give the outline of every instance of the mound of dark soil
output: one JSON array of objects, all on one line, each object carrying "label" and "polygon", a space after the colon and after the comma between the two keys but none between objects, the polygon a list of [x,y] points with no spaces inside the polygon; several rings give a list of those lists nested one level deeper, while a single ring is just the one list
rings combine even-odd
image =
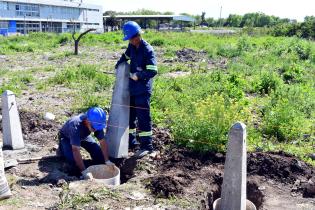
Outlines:
[{"label": "mound of dark soil", "polygon": [[170,132],[168,129],[157,127],[153,127],[153,143],[154,149],[159,151],[163,151],[165,150],[167,145],[169,145],[173,143]]},{"label": "mound of dark soil", "polygon": [[187,48],[183,48],[183,49],[176,51],[176,56],[177,56],[174,61],[181,62],[196,62],[201,60],[205,58],[207,53],[204,51],[196,51],[192,49]]},{"label": "mound of dark soil", "polygon": [[22,131],[26,142],[34,144],[39,145],[47,144],[47,141],[51,141],[51,140],[56,138],[58,131],[61,126],[61,125],[54,121],[50,121],[44,120],[41,116],[36,113],[21,111],[20,114],[20,118],[22,127]]},{"label": "mound of dark soil", "polygon": [[166,176],[160,175],[162,176],[159,176],[152,178],[150,185],[148,186],[154,194],[160,196],[158,197],[163,197],[168,198],[175,195],[183,193],[184,187],[187,184],[171,176]]},{"label": "mound of dark soil", "polygon": [[303,177],[309,179],[315,175],[315,171],[314,167],[312,167],[301,161],[300,161],[294,157],[287,155],[283,153],[275,154],[277,153],[250,153],[248,157],[248,167],[247,165],[248,174],[253,175],[258,175],[273,179],[280,182],[293,184],[299,177]]}]

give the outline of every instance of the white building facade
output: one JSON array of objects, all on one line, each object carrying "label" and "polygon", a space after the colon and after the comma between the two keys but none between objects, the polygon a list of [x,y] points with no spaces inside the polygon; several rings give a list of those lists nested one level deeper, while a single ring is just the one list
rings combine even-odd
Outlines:
[{"label": "white building facade", "polygon": [[0,0],[0,35],[7,35],[17,33],[26,34],[30,32],[53,32],[57,33],[77,31],[83,31],[92,28],[96,29],[99,33],[103,32],[103,21],[102,6],[87,4],[79,0],[29,0]]}]

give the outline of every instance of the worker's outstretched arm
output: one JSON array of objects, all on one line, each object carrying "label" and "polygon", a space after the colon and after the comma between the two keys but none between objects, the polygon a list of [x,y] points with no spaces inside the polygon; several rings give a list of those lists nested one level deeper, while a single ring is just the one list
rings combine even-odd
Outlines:
[{"label": "worker's outstretched arm", "polygon": [[127,49],[126,50],[124,54],[122,54],[122,55],[118,61],[115,66],[115,69],[117,69],[120,64],[129,60],[130,60],[130,44],[129,44]]},{"label": "worker's outstretched arm", "polygon": [[72,150],[74,159],[77,166],[81,171],[81,172],[85,170],[85,166],[80,152],[80,147],[78,146],[72,145]]},{"label": "worker's outstretched arm", "polygon": [[156,75],[158,70],[157,68],[157,64],[154,51],[152,50],[154,49],[150,49],[150,50],[146,52],[146,63],[145,70],[141,71],[142,72],[137,72],[136,74],[139,80],[148,80],[152,78]]},{"label": "worker's outstretched arm", "polygon": [[104,157],[105,162],[109,160],[108,147],[108,146],[107,142],[103,139],[98,142],[100,142],[100,146]]}]

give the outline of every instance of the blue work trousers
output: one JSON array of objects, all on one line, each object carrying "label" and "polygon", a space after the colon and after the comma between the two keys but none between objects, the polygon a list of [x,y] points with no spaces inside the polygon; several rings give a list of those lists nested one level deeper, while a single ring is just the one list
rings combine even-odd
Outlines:
[{"label": "blue work trousers", "polygon": [[153,150],[152,139],[152,122],[150,112],[150,99],[151,95],[149,93],[145,93],[140,95],[130,96],[130,108],[129,133],[129,145],[133,145],[136,144],[136,134],[137,136],[136,130],[137,128],[139,139],[140,145],[140,149],[148,150],[151,151]]},{"label": "blue work trousers", "polygon": [[[81,147],[83,148],[90,154],[93,164],[103,164],[105,163],[104,158],[102,151],[100,147],[93,137],[90,135],[85,139],[81,141]],[[59,141],[59,147],[60,153],[64,156],[68,163],[75,164],[75,162],[72,150],[72,146],[70,143],[70,139],[66,138],[61,133],[59,136],[60,143]]]}]

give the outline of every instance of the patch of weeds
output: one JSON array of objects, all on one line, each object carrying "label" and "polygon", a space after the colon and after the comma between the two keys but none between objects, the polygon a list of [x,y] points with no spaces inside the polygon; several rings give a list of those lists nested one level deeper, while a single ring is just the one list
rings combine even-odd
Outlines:
[{"label": "patch of weeds", "polygon": [[108,94],[107,96],[105,92],[95,92],[93,88],[87,84],[84,85],[83,84],[79,92],[77,92],[74,100],[75,102],[73,106],[73,109],[76,111],[85,111],[89,108],[95,106],[104,107],[102,108],[108,107],[108,106],[110,102],[110,97]]},{"label": "patch of weeds", "polygon": [[63,52],[57,53],[52,55],[48,57],[48,60],[52,61],[53,60],[60,60],[64,58],[70,57],[70,56],[74,55],[72,51],[65,51]]},{"label": "patch of weeds", "polygon": [[117,191],[104,188],[96,190],[92,190],[86,194],[83,195],[75,194],[74,195],[70,194],[70,190],[69,190],[68,186],[64,188],[62,192],[61,192],[59,196],[60,200],[59,204],[57,206],[58,209],[77,209],[81,208],[85,205],[87,204],[91,204],[93,202],[100,202],[105,198],[117,200],[121,199],[121,195]]},{"label": "patch of weeds", "polygon": [[36,84],[36,89],[42,91],[46,91],[49,87],[49,86],[46,81],[42,81]]},{"label": "patch of weeds", "polygon": [[49,66],[47,66],[43,68],[43,71],[47,72],[51,72],[55,71],[55,67],[51,65]]},{"label": "patch of weeds", "polygon": [[150,42],[151,45],[154,46],[161,46],[165,45],[165,40],[160,38],[156,39],[155,39]]},{"label": "patch of weeds", "polygon": [[200,206],[199,202],[193,203],[190,201],[184,198],[180,198],[176,196],[171,196],[167,199],[161,198],[157,198],[156,201],[156,203],[163,204],[169,206],[176,206],[183,209],[198,209]]},{"label": "patch of weeds", "polygon": [[227,139],[226,137],[231,125],[237,121],[247,122],[249,114],[242,102],[238,102],[225,98],[222,95],[214,94],[206,98],[205,100],[194,103],[193,102],[191,107],[187,107],[189,110],[183,109],[173,113],[174,114],[172,122],[171,129],[174,135],[174,139],[180,144],[198,151],[208,151],[206,150],[224,151]]},{"label": "patch of weeds", "polygon": [[12,188],[17,182],[17,178],[16,177],[9,174],[6,175],[6,176],[8,184],[9,184],[10,188]]},{"label": "patch of weeds", "polygon": [[11,207],[14,208],[12,207],[17,208],[21,208],[23,205],[23,203],[21,199],[17,197],[11,197],[11,198],[3,200],[0,201],[0,206],[6,206],[10,209]]},{"label": "patch of weeds", "polygon": [[295,108],[293,104],[285,98],[281,99],[276,105],[269,105],[265,108],[263,120],[263,132],[268,135],[275,137],[278,141],[283,142],[283,141],[290,142],[301,138],[303,134],[315,134],[311,130],[311,121],[307,120],[302,112]]},{"label": "patch of weeds", "polygon": [[283,67],[283,68],[280,69],[280,73],[282,74],[284,82],[285,81],[288,85],[288,83],[297,82],[301,82],[304,74],[304,70],[302,66],[298,64],[294,63],[293,64],[289,64],[285,63]]},{"label": "patch of weeds", "polygon": [[77,86],[81,86],[81,84],[88,84],[88,85],[93,87],[95,92],[96,91],[103,90],[109,87],[113,84],[114,79],[113,76],[107,75],[103,73],[100,71],[98,66],[92,65],[80,65],[77,67],[67,67],[57,72],[55,76],[49,80],[49,83],[56,84],[64,84],[70,87],[74,85],[74,86],[79,85]]},{"label": "patch of weeds", "polygon": [[2,69],[0,69],[0,77],[2,77],[8,73],[8,70]]},{"label": "patch of weeds", "polygon": [[260,74],[255,76],[254,78],[255,78],[252,82],[251,89],[252,87],[252,92],[263,94],[268,94],[272,91],[276,90],[276,88],[283,84],[282,80],[279,75],[275,72],[271,71],[262,71]]},{"label": "patch of weeds", "polygon": [[3,82],[1,86],[0,87],[0,93],[2,94],[4,91],[9,90],[15,93],[16,94],[20,94],[22,90],[27,88],[27,85],[33,81],[34,79],[33,75],[32,75],[28,73],[20,73],[19,75],[15,75],[11,78]]},{"label": "patch of weeds", "polygon": [[240,52],[237,46],[229,44],[223,44],[219,46],[217,53],[219,56],[228,57],[226,58],[231,58],[236,57],[240,55]]}]

